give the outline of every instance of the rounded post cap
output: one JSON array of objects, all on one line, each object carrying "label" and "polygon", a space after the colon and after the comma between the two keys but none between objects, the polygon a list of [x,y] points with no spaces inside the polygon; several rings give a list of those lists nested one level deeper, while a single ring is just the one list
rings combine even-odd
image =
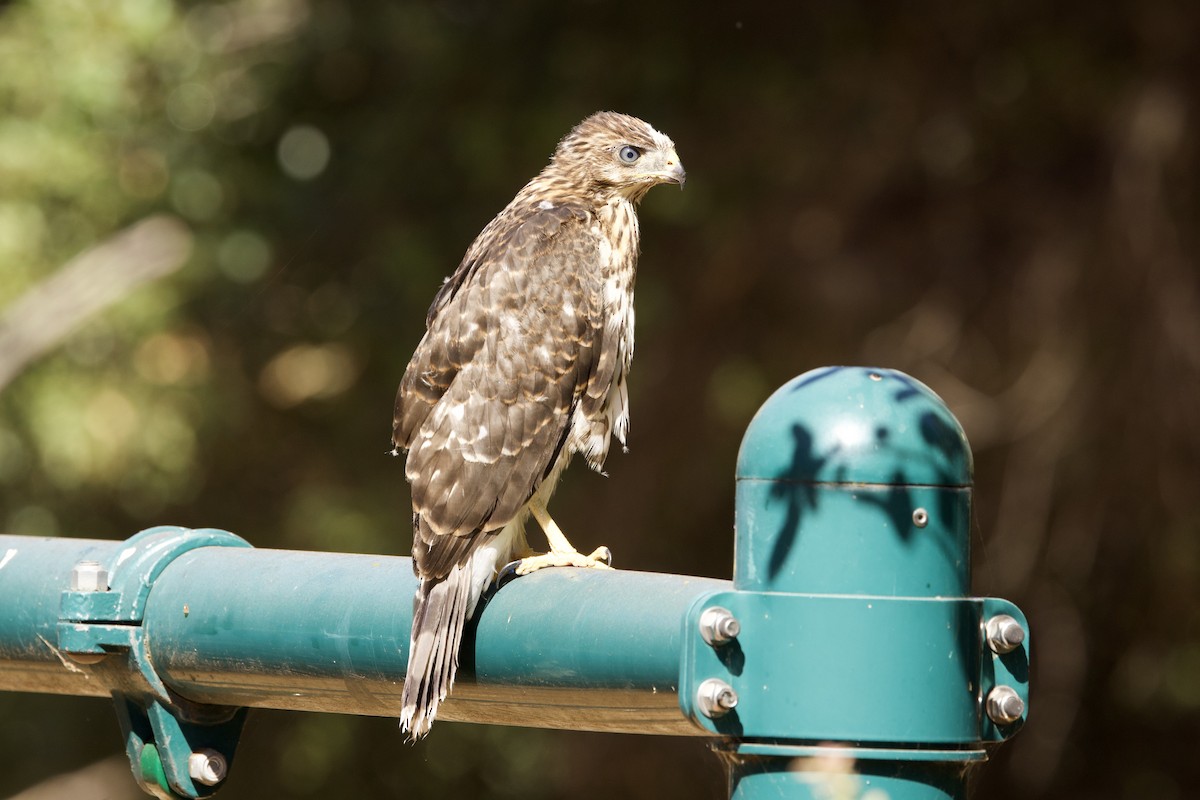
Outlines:
[{"label": "rounded post cap", "polygon": [[866,367],[828,367],[809,371],[784,384],[766,401],[749,424],[738,455],[737,478],[812,483],[857,483],[890,485],[971,486],[973,469],[972,455],[964,431],[942,400],[929,387],[900,371]]}]

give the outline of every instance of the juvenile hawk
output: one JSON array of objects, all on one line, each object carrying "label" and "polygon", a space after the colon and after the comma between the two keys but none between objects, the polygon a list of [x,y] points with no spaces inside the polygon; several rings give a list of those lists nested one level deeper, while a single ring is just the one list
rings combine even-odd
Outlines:
[{"label": "juvenile hawk", "polygon": [[414,739],[426,734],[454,681],[463,627],[498,568],[516,557],[530,556],[523,523],[531,513],[546,534],[551,552],[523,559],[519,574],[548,566],[607,567],[607,548],[583,556],[565,539],[545,509],[557,481],[572,455],[579,452],[594,470],[602,469],[612,434],[624,445],[628,424],[626,380],[634,348],[633,294],[640,235],[635,207],[650,188],[661,183],[684,184],[685,173],[672,141],[641,119],[605,111],[586,118],[560,142],[548,165],[484,228],[435,297],[427,318],[427,329],[401,380],[395,406],[392,442],[407,453],[405,473],[412,489],[414,569],[419,576],[400,726]]}]

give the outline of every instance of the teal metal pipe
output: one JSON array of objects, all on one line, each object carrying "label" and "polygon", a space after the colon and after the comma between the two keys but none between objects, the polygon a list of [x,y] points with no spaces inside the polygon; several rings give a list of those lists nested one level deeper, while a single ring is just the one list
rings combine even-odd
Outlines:
[{"label": "teal metal pipe", "polygon": [[[836,368],[811,371],[786,384],[764,404],[747,430],[738,459],[734,581],[623,571],[550,569],[510,581],[487,598],[465,635],[458,684],[440,714],[442,719],[598,731],[720,736],[733,799],[891,796],[894,800],[950,800],[964,797],[966,767],[985,758],[984,745],[1015,735],[1027,717],[1029,669],[1028,625],[1018,608],[1001,599],[969,597],[972,457],[961,427],[933,391],[907,376],[887,369]],[[115,696],[135,777],[152,795],[201,799],[216,789],[192,777],[189,763],[199,752],[231,757],[247,706],[398,717],[416,583],[409,558],[256,549],[229,532],[163,527],[141,532],[125,542],[0,536],[0,690]]]},{"label": "teal metal pipe", "polygon": [[122,545],[120,541],[32,537],[0,535],[0,690],[96,696],[108,696],[109,688],[93,683],[75,663],[68,660],[57,647],[57,628],[62,593],[69,585],[71,569],[80,560],[102,561],[114,556]]},{"label": "teal metal pipe", "polygon": [[808,753],[793,759],[775,757],[735,756],[731,765],[730,800],[758,800],[764,798],[845,798],[856,800],[875,798],[890,800],[927,800],[931,797],[965,798],[965,769],[962,763],[926,760],[864,759],[848,750],[826,748],[823,754]]},{"label": "teal metal pipe", "polygon": [[[180,553],[159,571],[147,593],[141,625],[153,671],[171,691],[194,703],[398,716],[416,580],[408,558],[207,546]],[[452,720],[644,733],[704,734],[680,713],[676,696],[684,613],[698,596],[730,587],[727,581],[619,570],[599,572],[553,568],[507,582],[478,615],[474,649],[465,653],[460,679],[441,717]],[[88,665],[63,654],[55,631],[73,565],[85,558],[112,565],[127,546],[125,542],[0,536],[0,559],[10,552],[0,579],[0,689],[94,695],[131,690],[139,681],[123,658],[114,654]]]}]

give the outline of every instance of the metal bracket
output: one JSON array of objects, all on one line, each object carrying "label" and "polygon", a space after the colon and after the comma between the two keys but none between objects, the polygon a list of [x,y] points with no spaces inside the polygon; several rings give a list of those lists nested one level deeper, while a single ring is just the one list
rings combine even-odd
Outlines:
[{"label": "metal bracket", "polygon": [[213,795],[228,774],[248,709],[211,706],[202,708],[212,716],[205,722],[185,722],[178,706],[168,707],[152,698],[137,699],[114,692],[114,700],[134,778],[142,789],[153,796],[163,798],[204,798]]},{"label": "metal bracket", "polygon": [[146,683],[145,691],[130,693],[114,692],[113,696],[135,779],[148,794],[164,798],[202,798],[213,794],[226,775],[247,712],[244,708],[197,705],[170,691],[154,669],[142,623],[147,601],[156,579],[173,560],[192,549],[211,546],[250,547],[250,543],[224,530],[159,526],[135,534],[108,564],[84,562],[75,565],[70,576],[70,588],[62,592],[57,634],[59,648],[71,658],[87,665],[124,651]]},{"label": "metal bracket", "polygon": [[[914,598],[750,592],[737,590],[701,596],[686,615],[679,698],[682,712],[707,731],[740,739],[742,748],[785,748],[789,753],[830,742],[852,743],[862,757],[901,758],[900,751],[937,752],[939,760],[975,760],[983,757],[981,742],[1007,739],[1024,723],[1028,701],[1028,630],[1023,614],[1007,601],[975,598]],[[1006,614],[1020,626],[1020,641],[1004,654],[991,651],[983,630],[988,618]],[[988,698],[1000,686],[1017,698],[1007,708],[1014,718],[999,724],[989,717]],[[736,636],[713,637],[723,620],[723,630],[737,630]]]},{"label": "metal bracket", "polygon": [[[1024,724],[1028,716],[1030,668],[1030,627],[1022,611],[1009,601],[995,598],[982,598],[982,618],[983,632],[981,650],[983,654],[981,686],[982,726],[982,740],[990,742],[1004,741],[1014,735]],[[1020,712],[1011,720],[995,715],[992,705],[997,693],[1007,693],[1012,697],[1016,697],[1019,703],[1009,703],[1009,710]],[[1007,643],[999,643],[987,634],[993,622],[1015,623],[1014,631],[1019,631],[1019,636],[1011,637]]]}]

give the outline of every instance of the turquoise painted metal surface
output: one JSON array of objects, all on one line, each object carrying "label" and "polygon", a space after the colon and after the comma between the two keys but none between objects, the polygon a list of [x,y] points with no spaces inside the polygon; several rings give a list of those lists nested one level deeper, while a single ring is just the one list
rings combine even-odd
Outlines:
[{"label": "turquoise painted metal surface", "polygon": [[[416,580],[408,560],[360,555],[252,549],[234,552],[201,549],[181,556],[166,569],[155,588],[145,624],[148,638],[155,642],[154,659],[166,681],[186,696],[211,700],[207,687],[215,682],[241,686],[235,675],[289,675],[301,682],[376,678],[403,679]],[[258,680],[262,692],[284,691],[283,683]],[[258,704],[253,696],[242,696],[237,702]]]},{"label": "turquoise painted metal surface", "polygon": [[[912,596],[964,596],[969,590],[971,452],[961,427],[935,394],[918,381],[892,370],[861,368],[827,368],[803,374],[784,385],[769,398],[750,423],[738,455],[734,584],[744,590]],[[924,523],[913,514],[925,511]]]},{"label": "turquoise painted metal surface", "polygon": [[[897,800],[963,797],[963,765],[985,758],[983,743],[1003,741],[1021,728],[1027,716],[1029,689],[1028,624],[1018,608],[1004,600],[970,597],[971,455],[961,428],[935,394],[908,376],[889,370],[835,367],[802,375],[774,393],[751,423],[738,459],[734,582],[624,571],[546,570],[505,584],[480,608],[467,633],[459,680],[442,719],[623,732],[688,733],[720,737],[730,768],[732,798],[890,797]],[[114,695],[135,777],[147,791],[161,797],[203,797],[216,788],[195,783],[185,764],[198,747],[215,749],[231,760],[246,706],[396,716],[406,663],[415,579],[408,558],[260,550],[227,532],[163,527],[117,542],[0,537],[0,689]],[[997,615],[1010,616],[1026,637],[1012,649],[989,650],[983,624]],[[109,581],[93,591],[69,588],[72,566],[84,558],[102,563]],[[988,693],[1003,688],[1020,701],[1020,715],[997,722],[986,713]]]},{"label": "turquoise painted metal surface", "polygon": [[932,762],[924,760],[863,760],[859,754],[847,749],[827,748],[822,754],[797,761],[783,758],[731,755],[729,794],[731,800],[759,800],[763,798],[797,798],[863,800],[961,800],[967,797],[961,763]]},{"label": "turquoise painted metal surface", "polygon": [[0,624],[0,658],[7,657],[15,664],[38,662],[45,658],[57,660],[50,648],[56,644],[57,629],[62,591],[68,587],[72,567],[80,560],[104,561],[122,543],[105,540],[48,538],[0,535]]},{"label": "turquoise painted metal surface", "polygon": [[[201,750],[216,751],[231,765],[247,705],[397,716],[406,664],[415,580],[409,558],[260,550],[227,533],[160,527],[118,543],[0,536],[0,555],[9,554],[0,574],[0,608],[26,610],[19,620],[0,613],[0,689],[113,695],[135,779],[149,793],[161,797],[205,798],[220,788],[195,782],[187,770],[188,757]],[[508,583],[492,595],[477,617],[454,697],[444,708],[444,719],[633,732],[692,733],[675,702],[683,616],[698,596],[730,588],[729,581],[648,573],[548,570]],[[69,590],[71,567],[83,559],[101,562],[110,577],[94,591]]]},{"label": "turquoise painted metal surface", "polygon": [[[205,798],[215,793],[233,757],[246,714],[245,709],[218,705],[196,705],[169,691],[151,661],[144,618],[150,593],[165,569],[181,555],[199,549],[250,548],[249,542],[228,532],[214,529],[193,530],[174,526],[161,526],[137,533],[96,565],[75,564],[71,583],[88,583],[87,587],[72,587],[62,591],[57,629],[58,648],[70,659],[87,663],[124,654],[143,680],[145,688],[124,687],[112,693],[135,781],[151,795],[172,798]],[[223,765],[221,779],[208,784],[193,778],[188,761],[199,752],[209,753]],[[90,577],[81,580],[73,575],[79,569]]]},{"label": "turquoise painted metal surface", "polygon": [[[232,765],[237,745],[247,714],[246,708],[196,706],[178,698],[170,706],[155,700],[114,693],[118,724],[125,737],[126,749],[135,781],[147,793],[160,798],[204,798],[215,794],[223,780],[210,786],[194,778],[189,769],[189,761],[194,753],[219,754],[225,774]],[[187,716],[195,716],[197,721],[188,721]]]},{"label": "turquoise painted metal surface", "polygon": [[62,594],[61,617],[64,621],[98,621],[118,623],[136,622],[142,619],[150,591],[161,572],[181,554],[198,548],[215,546],[249,548],[251,543],[226,531],[214,529],[189,529],[177,526],[159,526],[142,531],[125,541],[120,548],[106,556],[101,562],[107,575],[107,588],[96,591],[65,590]]},{"label": "turquoise painted metal surface", "polygon": [[[145,623],[147,637],[154,641],[154,661],[170,684],[191,695],[203,695],[206,676],[269,667],[284,674],[317,678],[402,680],[406,669],[415,578],[408,559],[339,554],[252,550],[228,552],[209,549],[187,554],[174,561],[158,582]],[[477,615],[473,645],[464,657],[460,677],[467,683],[581,688],[618,687],[675,692],[682,619],[695,597],[730,585],[726,581],[626,571],[545,570],[504,585]]]},{"label": "turquoise painted metal surface", "polygon": [[[415,579],[409,558],[208,546],[181,551],[153,575],[141,620],[127,624],[60,620],[59,607],[74,563],[84,558],[110,564],[129,546],[122,542],[0,536],[0,554],[15,553],[0,571],[0,608],[22,609],[20,618],[0,613],[0,688],[94,695],[117,691],[207,704],[398,716],[408,648]],[[607,731],[701,735],[680,713],[676,699],[683,616],[698,596],[729,589],[730,581],[619,570],[606,572],[553,569],[514,580],[493,594],[473,624],[456,687],[442,719]],[[89,662],[63,667],[64,645]],[[147,652],[144,670],[135,656]]]},{"label": "turquoise painted metal surface", "polygon": [[[747,591],[795,591],[824,594],[867,594],[903,597],[964,596],[969,589],[970,488],[961,487],[907,486],[874,484],[820,484],[747,478],[737,481],[734,586]],[[924,528],[916,525],[912,518],[919,509],[928,514]]]},{"label": "turquoise painted metal surface", "polygon": [[754,740],[858,742],[864,744],[960,747],[980,741],[980,651],[977,645],[981,600],[936,601],[916,598],[742,592],[733,591],[714,594],[697,604],[688,618],[697,626],[702,609],[715,606],[729,609],[741,623],[741,633],[733,643],[714,648],[698,637],[690,637],[684,663],[694,670],[681,683],[696,686],[705,678],[718,677],[733,686],[739,698],[736,708],[714,719],[697,713],[697,722],[716,733]]},{"label": "turquoise painted metal surface", "polygon": [[[701,728],[730,737],[731,797],[786,797],[863,796],[877,789],[894,798],[946,798],[963,796],[962,763],[984,759],[983,743],[1013,735],[1025,717],[998,726],[984,712],[987,693],[1002,684],[1028,700],[1028,647],[1001,656],[988,650],[981,630],[989,616],[1014,610],[1003,601],[969,597],[972,455],[962,428],[937,395],[912,377],[890,370],[851,367],[814,370],[789,382],[768,399],[748,428],[738,457],[734,589],[699,599],[688,614],[681,666],[680,706]],[[715,608],[737,619],[737,637],[716,644],[702,622]],[[829,742],[854,743],[831,749]]]},{"label": "turquoise painted metal surface", "polygon": [[813,483],[956,486],[971,486],[974,461],[961,425],[937,395],[921,382],[897,370],[861,367],[829,367],[810,371],[793,379],[772,394],[753,418],[743,439],[736,467],[738,479],[786,480]]},{"label": "turquoise painted metal surface", "polygon": [[1019,623],[1025,633],[1025,644],[1007,653],[997,653],[985,647],[983,651],[981,698],[986,698],[993,689],[1000,686],[1007,686],[1014,690],[1026,709],[1019,720],[1009,724],[998,724],[984,714],[982,718],[984,741],[998,742],[1008,739],[1023,726],[1027,717],[1030,700],[1030,650],[1028,646],[1030,627],[1023,612],[1010,601],[994,598],[984,598],[981,619],[986,620],[1001,615],[1011,616]]},{"label": "turquoise painted metal surface", "polygon": [[[640,686],[672,695],[677,691],[679,658],[683,637],[681,621],[698,596],[729,588],[729,581],[674,575],[669,581],[653,573],[619,570],[602,573],[592,570],[546,570],[512,581],[492,597],[477,626],[474,648],[474,673],[477,683],[574,687],[607,687]],[[545,635],[547,628],[557,632],[551,638]],[[570,602],[564,602],[564,593],[569,593]]]}]

